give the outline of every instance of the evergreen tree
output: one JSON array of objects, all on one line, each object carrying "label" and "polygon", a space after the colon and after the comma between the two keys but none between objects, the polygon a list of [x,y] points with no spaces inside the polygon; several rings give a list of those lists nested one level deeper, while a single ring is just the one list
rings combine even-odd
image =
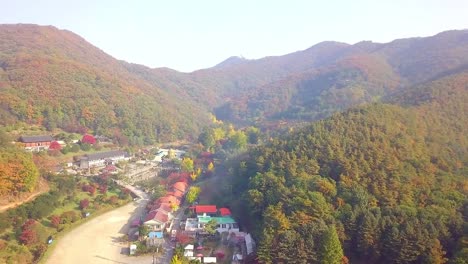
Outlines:
[{"label": "evergreen tree", "polygon": [[321,254],[320,263],[327,264],[341,264],[344,255],[342,247],[340,241],[339,241],[337,232],[335,227],[331,226],[324,235],[322,242]]}]

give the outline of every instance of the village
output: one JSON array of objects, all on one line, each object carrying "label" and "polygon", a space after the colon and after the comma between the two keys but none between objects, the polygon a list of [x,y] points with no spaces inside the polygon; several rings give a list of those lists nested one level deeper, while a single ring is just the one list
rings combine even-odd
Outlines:
[{"label": "village", "polygon": [[[140,204],[145,207],[140,213],[131,217],[128,227],[121,235],[121,245],[125,248],[122,252],[131,256],[136,260],[142,256],[151,255],[155,264],[158,258],[167,261],[174,259],[185,259],[191,263],[243,263],[246,258],[253,253],[255,244],[250,234],[242,231],[234,216],[228,207],[218,207],[213,204],[203,204],[199,202],[198,196],[199,192],[208,190],[200,190],[198,178],[208,170],[206,174],[212,176],[214,161],[210,152],[201,152],[195,161],[199,170],[181,171],[182,164],[190,159],[186,157],[186,150],[169,148],[154,148],[142,151],[144,155],[137,156],[120,149],[113,149],[74,156],[72,160],[57,168],[57,172],[86,177],[101,175],[110,175],[118,183],[134,191],[135,197],[134,201],[140,200]],[[56,151],[66,147],[66,142],[54,140],[51,136],[43,135],[41,136],[21,136],[16,144],[21,144],[28,151],[37,152]],[[95,144],[97,140],[93,135],[84,135],[80,141],[71,144]],[[138,191],[144,195],[137,195]]]}]

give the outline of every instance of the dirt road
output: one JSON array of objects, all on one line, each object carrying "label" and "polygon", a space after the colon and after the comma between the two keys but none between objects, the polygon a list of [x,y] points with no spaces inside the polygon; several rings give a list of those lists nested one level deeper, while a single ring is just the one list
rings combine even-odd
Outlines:
[{"label": "dirt road", "polygon": [[41,179],[39,181],[37,190],[32,193],[31,193],[26,196],[26,194],[15,199],[18,201],[11,202],[7,204],[3,205],[0,206],[0,213],[9,209],[17,207],[22,204],[30,201],[34,199],[38,196],[49,191],[49,186],[45,180]]},{"label": "dirt road", "polygon": [[143,263],[147,264],[152,263],[152,256],[136,257],[132,257],[128,256],[128,246],[118,242],[118,238],[127,233],[129,225],[133,219],[139,217],[148,200],[148,196],[140,191],[138,194],[143,198],[136,201],[95,218],[71,231],[58,241],[58,244],[46,262],[48,264],[83,264],[81,263],[98,264],[103,263],[107,264],[112,263]]}]

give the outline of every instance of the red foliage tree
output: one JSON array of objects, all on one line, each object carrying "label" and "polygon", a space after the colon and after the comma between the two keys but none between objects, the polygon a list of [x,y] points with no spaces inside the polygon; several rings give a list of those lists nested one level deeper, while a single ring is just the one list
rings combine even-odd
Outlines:
[{"label": "red foliage tree", "polygon": [[176,236],[176,240],[181,244],[185,244],[189,243],[190,239],[190,237],[188,235],[181,232],[178,232]]},{"label": "red foliage tree", "polygon": [[22,229],[23,230],[32,229],[33,227],[36,223],[37,222],[33,219],[29,219],[23,224]]},{"label": "red foliage tree", "polygon": [[83,209],[87,208],[89,205],[89,201],[88,199],[84,199],[80,201],[80,208]]},{"label": "red foliage tree", "polygon": [[55,141],[51,142],[51,143],[49,147],[50,150],[61,150],[62,148],[60,144],[56,141]]},{"label": "red foliage tree", "polygon": [[60,216],[54,215],[52,215],[50,219],[51,223],[53,227],[58,228],[61,221],[61,220]]},{"label": "red foliage tree", "polygon": [[90,144],[93,145],[96,143],[96,138],[95,140],[94,136],[87,134],[85,134],[82,139],[81,142],[84,143]]},{"label": "red foliage tree", "polygon": [[30,245],[36,242],[37,240],[37,235],[35,231],[31,229],[25,229],[27,230],[23,230],[19,238],[19,239],[21,243],[26,245]]},{"label": "red foliage tree", "polygon": [[91,196],[95,196],[94,195],[96,191],[96,187],[93,185],[83,185],[82,188],[82,190],[88,192]]},{"label": "red foliage tree", "polygon": [[107,191],[107,185],[100,185],[99,190],[102,194],[105,194]]},{"label": "red foliage tree", "polygon": [[109,202],[112,204],[117,204],[118,202],[118,197],[114,195],[115,196],[112,196],[109,198]]},{"label": "red foliage tree", "polygon": [[20,242],[26,245],[29,245],[35,243],[37,240],[37,235],[33,228],[36,224],[36,221],[32,219],[28,219],[23,225],[22,228],[22,232],[19,237]]}]

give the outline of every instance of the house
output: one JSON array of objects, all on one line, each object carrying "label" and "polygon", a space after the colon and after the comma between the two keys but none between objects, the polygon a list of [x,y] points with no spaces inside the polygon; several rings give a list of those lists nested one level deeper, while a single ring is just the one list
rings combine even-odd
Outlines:
[{"label": "house", "polygon": [[51,142],[55,140],[50,136],[46,135],[43,135],[39,136],[21,136],[19,140],[24,146],[25,149],[31,151],[35,151],[48,150],[51,143]]},{"label": "house", "polygon": [[111,150],[113,151],[101,152],[97,153],[87,154],[79,158],[79,167],[82,169],[86,169],[94,167],[98,167],[108,165],[114,164],[122,160],[128,160],[128,156],[126,152],[119,150]]},{"label": "house", "polygon": [[195,212],[197,215],[197,217],[204,217],[211,216],[215,216],[217,212],[217,207],[214,205],[196,205],[195,208]]},{"label": "house", "polygon": [[239,227],[236,221],[231,217],[198,217],[198,227],[199,229],[203,229],[204,227],[209,221],[214,220],[217,222],[217,226],[216,231],[219,233],[227,232],[231,233],[232,232],[239,232]]},{"label": "house", "polygon": [[148,226],[151,231],[163,231],[166,227],[166,226],[169,222],[169,218],[168,214],[163,211],[159,211],[157,210],[149,213],[145,219],[144,224],[144,225]]}]

